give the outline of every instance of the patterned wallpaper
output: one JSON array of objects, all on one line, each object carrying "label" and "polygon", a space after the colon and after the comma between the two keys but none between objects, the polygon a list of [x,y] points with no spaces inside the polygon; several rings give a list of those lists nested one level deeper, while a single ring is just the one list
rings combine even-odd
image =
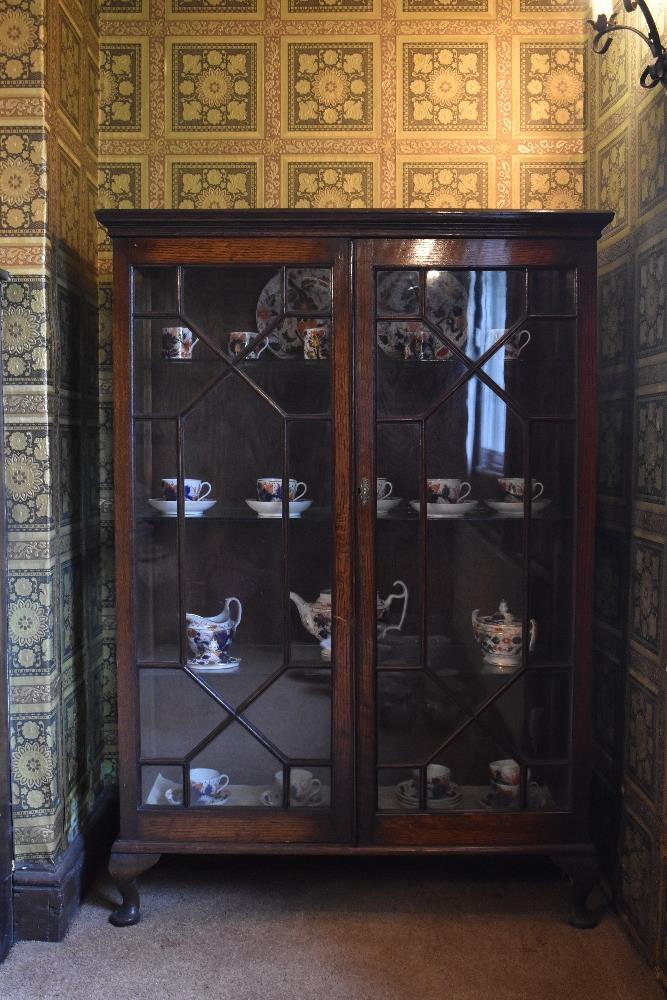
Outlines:
[{"label": "patterned wallpaper", "polygon": [[587,56],[580,0],[101,0],[100,200],[106,206],[215,208],[220,207],[581,207],[587,178],[583,136],[588,122],[583,78]]},{"label": "patterned wallpaper", "polygon": [[[645,92],[637,84],[649,50],[630,33],[620,33],[604,57],[591,59],[587,88],[590,98],[590,131],[587,137],[591,207],[610,208],[617,214],[600,246],[598,365],[599,385],[598,546],[596,592],[596,687],[594,695],[597,818],[609,867],[616,861],[617,898],[630,933],[667,986],[667,798],[664,787],[667,640],[666,627],[667,469],[665,463],[665,435],[667,424],[667,167],[667,99],[663,88]],[[667,26],[667,4],[652,4],[662,34]]]},{"label": "patterned wallpaper", "polygon": [[76,835],[106,783],[113,781],[115,747],[113,593],[110,526],[101,509],[98,475],[89,470],[107,469],[110,461],[109,360],[105,326],[98,327],[95,208],[97,194],[99,41],[94,8],[74,1],[0,0],[0,261],[13,275],[2,291],[5,320],[3,352],[5,429],[4,460],[8,495],[10,716],[16,863],[53,860]]}]

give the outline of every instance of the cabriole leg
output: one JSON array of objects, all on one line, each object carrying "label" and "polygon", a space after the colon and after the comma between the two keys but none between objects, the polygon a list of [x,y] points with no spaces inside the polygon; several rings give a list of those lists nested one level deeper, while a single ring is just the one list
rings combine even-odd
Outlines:
[{"label": "cabriole leg", "polygon": [[599,879],[600,870],[597,855],[593,852],[588,854],[558,855],[551,858],[572,881],[570,905],[568,923],[579,929],[587,929],[596,927],[599,922],[599,913],[588,908],[587,903],[589,895]]},{"label": "cabriole leg", "polygon": [[109,873],[122,898],[122,904],[110,914],[109,920],[114,926],[121,927],[128,926],[138,923],[140,919],[140,910],[139,895],[136,883],[136,878],[156,864],[160,858],[161,854],[135,854],[112,852],[109,864]]}]

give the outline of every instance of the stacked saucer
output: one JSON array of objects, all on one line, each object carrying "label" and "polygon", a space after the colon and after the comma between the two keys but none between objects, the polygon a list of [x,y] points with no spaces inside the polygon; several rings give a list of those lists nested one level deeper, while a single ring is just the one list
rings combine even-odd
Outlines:
[{"label": "stacked saucer", "polygon": [[[449,786],[448,792],[440,798],[436,798],[429,794],[427,802],[427,810],[432,811],[445,811],[459,807],[463,797],[460,787],[452,782]],[[419,804],[419,797],[414,780],[406,780],[398,783],[395,792],[399,804],[415,809]]]}]

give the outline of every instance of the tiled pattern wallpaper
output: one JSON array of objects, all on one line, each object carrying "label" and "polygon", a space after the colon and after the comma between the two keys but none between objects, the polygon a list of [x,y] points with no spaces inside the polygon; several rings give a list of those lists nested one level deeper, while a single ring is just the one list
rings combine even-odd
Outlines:
[{"label": "tiled pattern wallpaper", "polygon": [[3,352],[5,435],[3,447],[7,494],[11,746],[16,864],[52,861],[78,833],[105,785],[113,783],[115,742],[112,539],[108,513],[103,509],[108,493],[100,492],[99,473],[110,477],[110,362],[106,313],[99,324],[96,270],[97,236],[93,214],[97,198],[99,38],[94,6],[71,0],[0,0],[0,262],[12,275],[3,288],[4,337]]},{"label": "tiled pattern wallpaper", "polygon": [[583,0],[353,0],[100,0],[101,61],[100,178],[104,206],[216,208],[221,207],[582,207],[586,180],[584,133],[588,122],[583,77],[588,55],[583,29]]},{"label": "tiled pattern wallpaper", "polygon": [[[648,93],[637,85],[648,51],[637,38],[621,32],[603,58],[591,59],[588,80],[590,127],[586,142],[591,207],[612,209],[616,216],[600,246],[598,365],[599,389],[598,542],[596,596],[594,724],[596,771],[595,795],[597,818],[609,868],[615,865],[617,900],[633,938],[667,985],[667,797],[665,793],[665,712],[667,708],[666,564],[667,520],[667,468],[664,460],[667,423],[667,155],[667,99],[662,87]],[[666,5],[653,5],[661,31],[667,28]]]}]

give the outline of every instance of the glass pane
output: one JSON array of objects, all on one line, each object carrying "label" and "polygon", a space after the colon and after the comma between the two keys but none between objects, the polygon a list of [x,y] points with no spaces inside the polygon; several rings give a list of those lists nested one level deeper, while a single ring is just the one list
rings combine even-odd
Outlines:
[{"label": "glass pane", "polygon": [[529,269],[529,310],[532,315],[573,315],[577,312],[576,300],[577,296],[576,279],[576,272],[572,270],[558,269]]},{"label": "glass pane", "polygon": [[136,313],[165,313],[178,311],[178,298],[177,267],[142,267],[133,269],[134,283],[134,309]]},{"label": "glass pane", "polygon": [[[485,363],[482,370],[493,380],[524,413],[533,417],[548,416],[574,416],[576,404],[576,320],[541,320],[530,317],[520,324],[520,329],[514,331]],[[487,343],[490,348],[509,333],[509,328],[489,329]]]},{"label": "glass pane", "polygon": [[161,765],[159,766],[146,766],[141,768],[141,787],[142,803],[146,805],[163,807],[167,806],[176,807],[180,804],[182,784],[182,767]]},{"label": "glass pane", "polygon": [[[186,267],[141,275],[141,309],[160,313],[136,320],[135,399],[144,419],[134,420],[136,543],[137,647],[140,658],[149,663],[180,663],[189,670],[152,671],[141,679],[140,720],[143,757],[161,770],[146,774],[144,794],[181,807],[248,806],[259,808],[328,808],[330,801],[332,649],[332,572],[330,371],[332,280],[331,269],[272,266]],[[291,770],[290,788],[276,802],[275,788]],[[321,593],[325,607],[316,626],[313,621],[313,605]],[[183,788],[183,774],[166,772],[180,761],[189,775]],[[175,327],[186,327],[194,336],[186,338]]]},{"label": "glass pane", "polygon": [[194,679],[181,670],[141,669],[139,678],[141,755],[144,759],[151,758],[182,759],[228,717],[228,713],[199,686]]},{"label": "glass pane", "polygon": [[531,433],[532,468],[538,481],[544,483],[544,495],[535,505],[542,503],[548,506],[541,517],[535,517],[531,523],[530,616],[537,624],[537,641],[530,662],[572,664],[573,597],[575,554],[574,512],[576,499],[576,431],[574,423],[534,423]]},{"label": "glass pane", "polygon": [[[228,792],[222,803],[229,806],[246,806],[262,808],[283,804],[264,799],[261,794],[273,788],[275,774],[282,766],[278,757],[238,722],[233,722],[190,761],[191,785],[204,777],[204,769],[220,775],[218,786],[223,785],[219,799],[226,790]],[[201,791],[195,789],[199,794],[199,799],[193,796],[192,805],[206,806],[215,804],[207,800],[201,801]]]},{"label": "glass pane", "polygon": [[[527,269],[476,272],[408,269],[378,274],[378,376],[376,576],[381,607],[384,591],[400,582],[410,595],[400,628],[377,634],[378,809],[400,811],[522,810],[561,808],[568,802],[571,676],[568,669],[532,669],[532,665],[568,668],[571,656],[575,426],[573,420],[539,420],[543,417],[574,418],[576,320],[551,318],[550,312],[568,316],[575,306],[573,277],[562,272],[542,273],[535,281]],[[464,360],[451,351],[438,363],[398,342],[424,330],[446,337],[464,353]],[[498,765],[508,773],[501,779],[493,774]],[[530,505],[531,523],[527,532],[524,518]]]},{"label": "glass pane", "polygon": [[140,662],[179,662],[178,585],[178,562],[175,525],[175,501],[164,501],[163,480],[176,476],[176,425],[172,420],[136,421],[134,440],[135,585],[134,594],[136,620],[138,624],[135,635],[136,654]]},{"label": "glass pane", "polygon": [[[270,739],[286,756],[294,758],[328,758],[330,754],[331,693],[329,685],[304,681],[298,673],[287,671],[266,690],[246,711],[245,716]],[[299,719],[299,725],[295,727],[295,719]]]}]

